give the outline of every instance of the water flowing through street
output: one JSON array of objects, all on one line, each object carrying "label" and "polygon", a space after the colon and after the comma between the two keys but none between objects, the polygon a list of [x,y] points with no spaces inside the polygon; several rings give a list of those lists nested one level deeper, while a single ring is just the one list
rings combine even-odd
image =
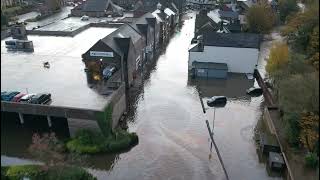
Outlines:
[{"label": "water flowing through street", "polygon": [[[226,179],[214,148],[210,150],[210,139],[205,120],[209,120],[211,128],[213,123],[214,109],[205,105],[207,113],[203,113],[199,99],[197,87],[203,92],[204,102],[210,97],[216,95],[227,95],[228,101],[225,107],[215,109],[214,137],[219,149],[227,171],[231,180],[256,180],[279,179],[268,176],[265,164],[259,162],[254,139],[254,128],[257,122],[261,118],[263,105],[263,97],[253,97],[247,96],[245,90],[255,84],[254,80],[248,80],[245,75],[230,74],[227,80],[193,80],[188,78],[188,49],[194,33],[195,13],[188,13],[181,30],[174,34],[164,53],[158,59],[155,66],[149,76],[145,79],[143,88],[131,104],[133,111],[128,118],[129,131],[138,133],[139,139],[139,144],[127,152],[121,154],[96,156],[90,171],[100,179],[124,180],[129,179],[164,179],[177,180],[188,179],[201,180],[212,179],[217,180]],[[259,68],[263,68],[265,63],[260,57]]]}]

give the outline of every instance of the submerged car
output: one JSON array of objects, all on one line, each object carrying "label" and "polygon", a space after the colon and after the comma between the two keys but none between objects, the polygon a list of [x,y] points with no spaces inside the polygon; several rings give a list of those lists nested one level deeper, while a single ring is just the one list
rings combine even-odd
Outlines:
[{"label": "submerged car", "polygon": [[13,97],[11,101],[14,102],[19,102],[22,97],[26,95],[25,93],[21,93],[17,94],[17,95]]},{"label": "submerged car", "polygon": [[51,99],[51,94],[49,93],[38,93],[40,94],[36,94],[36,95],[31,97],[29,101],[29,103],[34,104],[44,104],[48,103]]},{"label": "submerged car", "polygon": [[227,99],[225,96],[214,96],[208,100],[207,101],[207,105],[213,107],[211,106],[215,106],[224,107],[226,105]]},{"label": "submerged car", "polygon": [[256,96],[260,96],[263,92],[262,88],[258,87],[253,87],[249,88],[246,92],[247,92],[247,94]]},{"label": "submerged car", "polygon": [[116,69],[116,67],[114,66],[107,66],[103,71],[103,78],[107,80],[115,73]]},{"label": "submerged car", "polygon": [[13,91],[8,91],[10,92],[4,91],[6,92],[1,92],[1,100],[4,101],[11,101],[16,95],[20,93],[21,92]]},{"label": "submerged car", "polygon": [[22,97],[21,98],[19,102],[25,103],[29,103],[28,102],[32,97],[36,95],[37,94],[30,93],[32,94],[27,94]]}]

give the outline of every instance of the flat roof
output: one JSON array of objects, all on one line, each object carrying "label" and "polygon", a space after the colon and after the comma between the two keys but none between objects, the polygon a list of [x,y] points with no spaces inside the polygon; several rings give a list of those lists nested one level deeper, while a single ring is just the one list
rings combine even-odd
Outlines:
[{"label": "flat roof", "polygon": [[[36,93],[47,92],[52,94],[52,101],[51,105],[100,110],[108,103],[110,96],[100,95],[95,89],[91,89],[87,83],[87,77],[84,71],[85,66],[82,60],[81,55],[95,43],[100,39],[106,36],[117,29],[115,28],[90,28],[73,37],[36,36],[34,35],[29,35],[28,39],[33,41],[34,49],[34,53],[20,52],[8,52],[5,46],[5,40],[8,40],[12,38],[7,38],[1,41],[1,91],[18,91],[32,93]],[[50,62],[50,69],[43,68],[43,62],[46,61]]]}]

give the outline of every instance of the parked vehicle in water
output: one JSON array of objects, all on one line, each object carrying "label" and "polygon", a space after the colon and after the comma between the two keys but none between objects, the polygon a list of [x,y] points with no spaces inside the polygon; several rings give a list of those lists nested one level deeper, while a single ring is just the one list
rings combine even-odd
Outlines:
[{"label": "parked vehicle in water", "polygon": [[246,92],[247,92],[247,94],[256,96],[260,96],[263,92],[262,88],[258,87],[253,87],[249,88]]},{"label": "parked vehicle in water", "polygon": [[224,96],[214,96],[208,100],[207,101],[207,105],[211,107],[214,106],[220,106],[218,107],[223,106],[221,107],[225,106],[226,102],[227,102],[227,98]]},{"label": "parked vehicle in water", "polygon": [[1,92],[1,100],[4,101],[11,101],[16,95],[20,93],[21,92],[13,91],[8,91],[10,92],[5,91],[3,92]]},{"label": "parked vehicle in water", "polygon": [[29,101],[29,103],[34,104],[44,104],[48,103],[51,99],[51,94],[49,93],[38,93],[40,94],[36,94],[36,95],[31,97]]},{"label": "parked vehicle in water", "polygon": [[114,66],[107,66],[103,71],[103,78],[107,80],[115,73],[116,69],[116,67]]},{"label": "parked vehicle in water", "polygon": [[21,93],[17,94],[15,97],[14,95],[14,99],[13,97],[11,101],[14,102],[19,102],[22,97],[26,95],[25,93]]},{"label": "parked vehicle in water", "polygon": [[11,40],[5,41],[5,45],[8,50],[16,51],[16,50],[20,51],[24,51],[33,52],[34,51],[33,42],[28,40],[20,40],[15,39]]},{"label": "parked vehicle in water", "polygon": [[82,21],[86,21],[89,20],[89,16],[83,15],[85,16],[83,16],[80,18]]},{"label": "parked vehicle in water", "polygon": [[32,94],[34,93],[30,94],[27,94],[20,99],[20,102],[24,103],[28,103],[28,102],[32,97],[36,95],[37,94]]}]

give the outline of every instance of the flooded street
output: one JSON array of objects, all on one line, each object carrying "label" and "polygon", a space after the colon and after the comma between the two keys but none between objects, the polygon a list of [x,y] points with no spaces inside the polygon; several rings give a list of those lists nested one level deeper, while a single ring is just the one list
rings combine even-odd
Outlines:
[{"label": "flooded street", "polygon": [[[227,171],[231,180],[257,180],[282,179],[269,177],[264,163],[259,162],[254,139],[254,128],[257,122],[261,118],[263,105],[263,96],[253,98],[246,95],[245,90],[256,83],[252,80],[248,80],[245,75],[230,74],[227,80],[194,80],[188,79],[188,49],[194,32],[195,14],[188,14],[192,18],[187,18],[181,30],[173,36],[166,50],[159,58],[149,77],[145,79],[143,88],[131,105],[133,110],[128,119],[129,132],[137,132],[139,139],[139,144],[129,151],[121,154],[95,156],[90,160],[93,161],[90,171],[101,180],[151,179],[156,180],[164,179],[177,180],[188,179],[201,180],[222,180],[226,179],[214,148],[211,149],[209,135],[205,120],[209,120],[212,129],[214,119],[214,138],[218,146]],[[228,101],[225,107],[214,109],[206,106],[207,114],[203,113],[200,102],[197,87],[203,92],[204,102],[210,97],[216,95],[227,95]],[[12,141],[18,142],[19,133],[14,135],[1,133],[1,153],[12,157],[14,153],[8,154],[9,150],[2,150]],[[265,50],[271,45],[262,43],[262,55],[259,59],[258,69],[264,69],[265,63],[264,58],[269,51]]]}]

